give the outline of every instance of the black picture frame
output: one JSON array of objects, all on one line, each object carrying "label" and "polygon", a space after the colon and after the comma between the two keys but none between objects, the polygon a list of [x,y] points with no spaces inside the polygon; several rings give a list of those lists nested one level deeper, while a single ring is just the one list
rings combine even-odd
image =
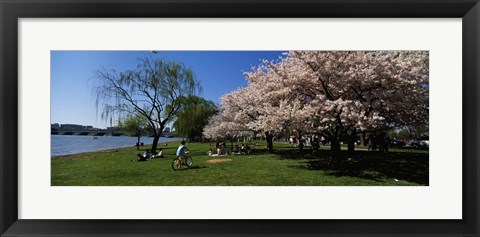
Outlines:
[{"label": "black picture frame", "polygon": [[[478,105],[480,54],[480,6],[477,0],[301,0],[243,0],[145,0],[141,1],[129,0],[113,1],[69,0],[0,0],[1,29],[0,132],[0,160],[1,164],[0,189],[0,236],[193,236],[270,236],[274,235],[295,236],[479,236],[480,229],[479,212],[479,166],[478,157],[479,114]],[[350,18],[354,17],[419,18],[462,18],[463,68],[462,88],[463,128],[462,134],[463,144],[462,158],[463,162],[463,220],[34,220],[18,219],[18,166],[17,162],[18,136],[18,18],[74,18],[76,17],[86,18],[177,17],[243,17],[275,18],[286,17],[316,18],[323,17]]]}]

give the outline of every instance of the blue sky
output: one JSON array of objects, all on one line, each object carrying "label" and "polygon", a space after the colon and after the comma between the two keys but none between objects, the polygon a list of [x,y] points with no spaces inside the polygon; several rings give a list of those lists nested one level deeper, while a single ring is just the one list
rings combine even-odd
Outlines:
[{"label": "blue sky", "polygon": [[197,79],[201,81],[203,92],[201,96],[218,104],[222,95],[238,88],[246,86],[247,82],[242,72],[251,71],[251,67],[259,65],[263,59],[270,60],[276,60],[282,55],[282,51],[158,51],[154,54],[150,51],[51,51],[51,123],[91,125],[95,127],[102,128],[109,126],[96,112],[94,85],[94,76],[96,71],[103,68],[108,70],[112,69],[123,71],[135,68],[139,58],[148,57],[161,58],[183,62],[186,66],[190,66],[196,74]]}]

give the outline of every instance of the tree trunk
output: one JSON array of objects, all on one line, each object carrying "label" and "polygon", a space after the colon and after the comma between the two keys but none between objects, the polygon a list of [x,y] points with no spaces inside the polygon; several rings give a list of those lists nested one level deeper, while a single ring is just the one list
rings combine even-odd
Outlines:
[{"label": "tree trunk", "polygon": [[355,148],[356,136],[356,129],[352,129],[354,130],[351,132],[348,144],[348,152],[354,152]]},{"label": "tree trunk", "polygon": [[165,124],[163,123],[161,123],[158,129],[159,130],[155,129],[153,130],[154,134],[154,137],[151,152],[154,153],[155,153],[158,145],[158,142],[165,127]]},{"label": "tree trunk", "polygon": [[267,145],[267,150],[269,153],[273,153],[273,134],[272,136],[269,132],[265,132],[266,139]]},{"label": "tree trunk", "polygon": [[303,156],[303,151],[305,143],[305,142],[302,137],[302,133],[301,130],[297,130],[298,136],[299,154]]},{"label": "tree trunk", "polygon": [[365,132],[361,132],[360,135],[360,142],[362,146],[366,146],[367,144],[366,145],[366,141],[365,137],[366,139],[365,135],[366,136]]},{"label": "tree trunk", "polygon": [[335,154],[339,154],[341,149],[340,142],[338,138],[333,138],[331,141],[331,151]]},{"label": "tree trunk", "polygon": [[160,136],[160,134],[155,134],[154,137],[152,146],[151,151],[152,153],[156,153],[156,150]]},{"label": "tree trunk", "polygon": [[339,137],[334,137],[332,138],[331,139],[331,158],[335,160],[339,158],[341,149],[340,142],[338,138]]},{"label": "tree trunk", "polygon": [[137,150],[139,150],[140,144],[140,140],[141,136],[138,136],[137,139],[137,145],[136,143]]}]

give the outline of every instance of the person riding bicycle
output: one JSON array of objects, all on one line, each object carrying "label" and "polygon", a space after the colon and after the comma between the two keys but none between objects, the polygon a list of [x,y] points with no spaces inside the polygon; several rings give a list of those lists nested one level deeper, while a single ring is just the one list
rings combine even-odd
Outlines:
[{"label": "person riding bicycle", "polygon": [[179,158],[182,163],[184,163],[185,159],[185,150],[190,151],[185,145],[185,141],[181,141],[181,145],[178,148],[176,154]]}]

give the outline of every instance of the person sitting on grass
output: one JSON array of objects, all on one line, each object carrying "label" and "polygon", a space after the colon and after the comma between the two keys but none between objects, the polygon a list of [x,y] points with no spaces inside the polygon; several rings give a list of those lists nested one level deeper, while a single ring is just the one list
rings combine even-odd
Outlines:
[{"label": "person sitting on grass", "polygon": [[251,151],[251,149],[249,145],[247,144],[245,147],[245,154],[250,155]]},{"label": "person sitting on grass", "polygon": [[240,154],[246,154],[246,148],[244,144],[242,144],[240,150]]},{"label": "person sitting on grass", "polygon": [[185,150],[190,151],[185,145],[185,141],[181,141],[181,145],[178,148],[176,154],[179,158],[182,163],[184,163],[185,159]]},{"label": "person sitting on grass", "polygon": [[232,149],[232,153],[240,153],[240,149],[238,145],[235,145],[233,151]]},{"label": "person sitting on grass", "polygon": [[137,160],[131,160],[133,161],[140,162],[142,161],[146,161],[146,159],[151,157],[152,155],[152,154],[148,149],[142,154],[144,155],[138,154],[136,155],[140,158]]}]

